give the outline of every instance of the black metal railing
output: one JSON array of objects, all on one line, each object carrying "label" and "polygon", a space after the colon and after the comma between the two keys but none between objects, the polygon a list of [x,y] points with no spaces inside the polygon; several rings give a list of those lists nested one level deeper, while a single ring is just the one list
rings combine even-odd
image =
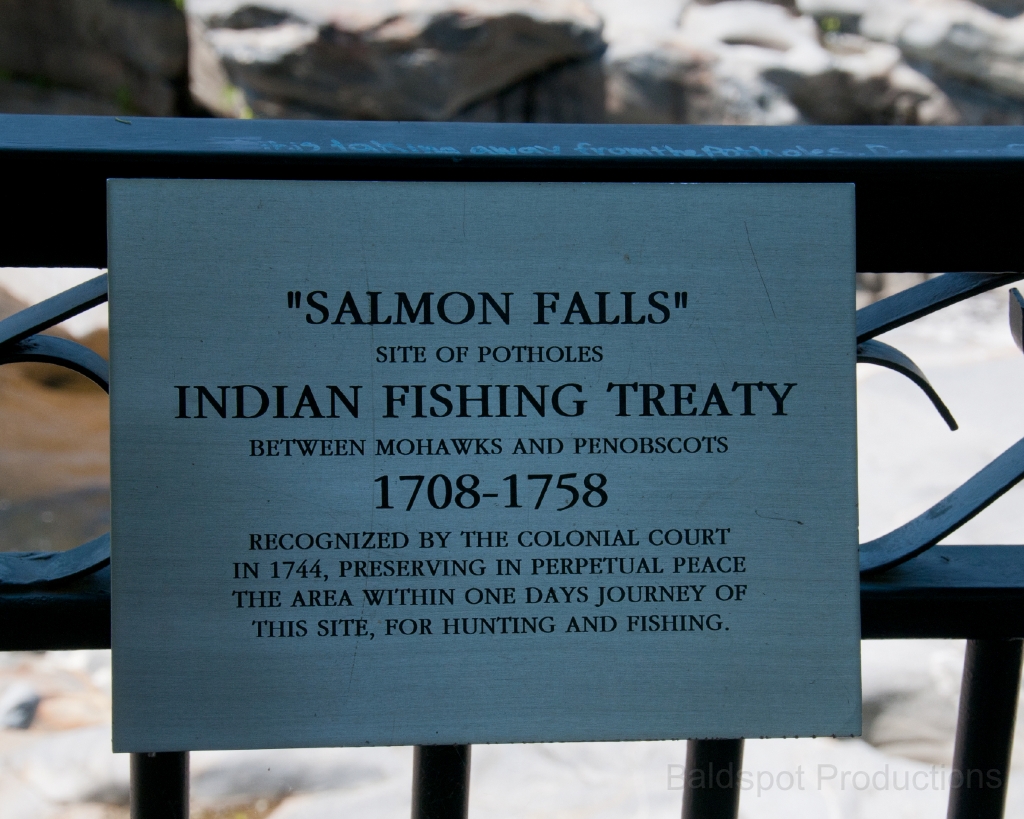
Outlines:
[{"label": "black metal railing", "polygon": [[[105,266],[105,179],[115,177],[302,179],[523,179],[613,181],[850,182],[857,185],[858,270],[951,271],[857,311],[857,361],[888,367],[917,383],[952,430],[957,422],[916,363],[874,337],[961,300],[1024,278],[1024,244],[1017,239],[1024,201],[1011,195],[1024,179],[1024,128],[740,128],[282,122],[0,116],[0,166],[9,200],[20,204],[9,216],[0,248],[0,266]],[[862,640],[935,637],[968,639],[954,758],[949,818],[1003,816],[1024,639],[1024,546],[936,546],[1024,477],[1023,439],[922,515],[861,547]],[[109,535],[62,553],[0,553],[0,651],[110,647]],[[40,360],[74,369],[107,389],[107,362],[81,345],[41,332],[107,299],[105,275],[0,321],[0,364]],[[464,819],[468,810],[470,746],[425,746],[415,749],[412,819]],[[188,752],[132,754],[132,819],[182,819],[188,815]],[[739,777],[684,792],[683,819],[736,818],[739,801]],[[686,767],[740,771],[743,739],[690,740]],[[1010,296],[1010,331],[1021,348],[1024,301],[1015,289]],[[976,787],[965,771],[997,771],[999,787]]]}]

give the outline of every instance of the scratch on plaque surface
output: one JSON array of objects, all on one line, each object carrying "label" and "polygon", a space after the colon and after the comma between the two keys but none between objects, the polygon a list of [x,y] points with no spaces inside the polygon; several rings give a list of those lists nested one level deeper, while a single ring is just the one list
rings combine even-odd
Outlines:
[{"label": "scratch on plaque surface", "polygon": [[744,221],[744,226],[748,243],[754,263],[760,278],[767,298],[774,317],[777,318],[771,298],[762,273],[761,273],[754,249],[753,249],[748,227],[746,221]]},{"label": "scratch on plaque surface", "polygon": [[762,514],[758,510],[754,510],[755,515],[763,519],[777,520],[795,523],[799,525],[804,525],[802,521],[796,519]]}]

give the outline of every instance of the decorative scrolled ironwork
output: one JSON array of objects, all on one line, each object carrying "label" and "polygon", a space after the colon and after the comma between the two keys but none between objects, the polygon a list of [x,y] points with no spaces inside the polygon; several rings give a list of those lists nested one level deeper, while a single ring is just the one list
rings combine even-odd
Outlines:
[{"label": "decorative scrolled ironwork", "polygon": [[1005,451],[993,461],[951,493],[920,515],[886,535],[860,546],[860,565],[862,574],[884,571],[908,560],[927,550],[975,516],[1024,478],[1024,438]]},{"label": "decorative scrolled ironwork", "polygon": [[21,362],[40,362],[58,365],[77,372],[87,377],[106,391],[109,391],[108,362],[96,353],[83,345],[65,338],[42,335],[33,335],[19,341],[0,346],[0,365]]},{"label": "decorative scrolled ironwork", "polygon": [[919,367],[907,356],[893,347],[873,340],[876,336],[983,292],[1024,278],[1024,273],[1010,273],[996,274],[974,273],[947,273],[895,294],[856,311],[857,363],[868,363],[889,368],[905,376],[922,389],[952,431],[959,429],[955,419]]},{"label": "decorative scrolled ironwork", "polygon": [[0,346],[19,341],[47,329],[106,301],[108,297],[106,273],[18,312],[0,322]]},{"label": "decorative scrolled ironwork", "polygon": [[992,289],[1024,279],[1024,273],[1007,272],[998,274],[978,273],[945,273],[867,306],[857,311],[856,330],[858,344],[948,306]]},{"label": "decorative scrolled ironwork", "polygon": [[[907,561],[927,550],[974,517],[1024,478],[1024,438],[1008,449],[959,487],[919,516],[881,537],[860,546],[860,570],[862,575],[882,572]],[[901,372],[924,390],[952,430],[957,428],[952,416],[919,368],[907,357],[893,347],[871,340],[874,336],[969,297],[1024,278],[1024,273],[989,274],[957,273],[942,275],[862,309],[857,314],[858,361],[877,364]],[[1024,304],[1018,291],[1014,288],[1010,293],[1010,327],[1018,346],[1023,350],[1021,331]]]},{"label": "decorative scrolled ironwork", "polygon": [[924,391],[949,427],[953,431],[957,430],[958,426],[951,413],[923,373],[911,359],[895,348],[875,340],[867,340],[857,345],[857,362],[873,364],[891,369],[907,377]]},{"label": "decorative scrolled ironwork", "polygon": [[[68,368],[89,378],[109,392],[108,362],[84,345],[67,339],[39,334],[44,330],[107,301],[107,278],[104,274],[21,311],[0,322],[0,365],[19,362],[44,362]],[[96,570],[110,563],[110,534],[105,534],[66,552],[14,552],[0,553],[0,586],[35,586],[64,581]]]},{"label": "decorative scrolled ironwork", "polygon": [[[950,273],[934,278],[857,311],[857,361],[891,368],[909,378],[924,391],[952,430],[958,429],[954,418],[918,366],[898,349],[873,339],[878,335],[977,294],[1024,278],[1024,273],[987,274],[973,273]],[[860,546],[861,574],[882,572],[924,552],[979,513],[1024,478],[1024,438],[927,511],[884,536]],[[107,280],[104,274],[0,321],[0,365],[22,361],[40,361],[65,367],[87,376],[105,390],[109,390],[108,362],[78,342],[39,333],[107,300]],[[66,552],[0,552],[0,587],[46,585],[86,574],[110,564],[110,537],[108,533]],[[1015,288],[1010,294],[1010,328],[1017,345],[1024,351],[1024,299]]]}]

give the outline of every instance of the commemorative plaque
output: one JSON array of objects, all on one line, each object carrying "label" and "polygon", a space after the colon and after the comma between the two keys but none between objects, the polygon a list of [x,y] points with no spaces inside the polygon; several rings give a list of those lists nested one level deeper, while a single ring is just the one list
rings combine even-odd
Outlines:
[{"label": "commemorative plaque", "polygon": [[854,190],[848,185],[207,181],[113,180],[109,183],[113,549],[114,746],[117,751],[855,734],[860,730],[854,343]]}]

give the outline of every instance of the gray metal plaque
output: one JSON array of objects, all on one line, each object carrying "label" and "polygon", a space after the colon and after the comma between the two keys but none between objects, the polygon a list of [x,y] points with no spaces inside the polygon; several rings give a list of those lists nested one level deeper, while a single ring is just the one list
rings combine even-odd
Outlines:
[{"label": "gray metal plaque", "polygon": [[851,185],[600,184],[111,180],[109,184],[113,549],[114,743],[117,751],[850,734],[860,733],[854,344],[854,191]]}]

